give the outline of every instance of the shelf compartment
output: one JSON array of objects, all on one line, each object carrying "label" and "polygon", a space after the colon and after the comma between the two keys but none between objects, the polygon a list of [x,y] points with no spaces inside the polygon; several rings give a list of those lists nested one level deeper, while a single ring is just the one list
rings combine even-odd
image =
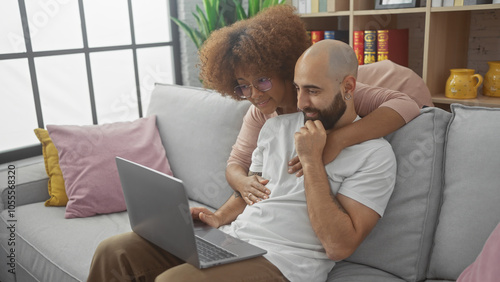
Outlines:
[{"label": "shelf compartment", "polygon": [[321,17],[317,16],[311,17],[305,17],[301,16],[301,18],[305,24],[307,30],[311,31],[314,30],[349,30],[349,16],[329,16]]},{"label": "shelf compartment", "polygon": [[306,18],[323,17],[330,17],[345,16],[349,16],[350,12],[351,11],[340,11],[336,12],[323,12],[304,14],[299,14],[301,18]]},{"label": "shelf compartment", "polygon": [[431,14],[430,21],[429,41],[428,57],[426,71],[423,76],[423,78],[427,85],[431,93],[444,93],[446,81],[450,75],[450,69],[459,68],[467,68],[468,49],[469,37],[470,15],[470,11],[460,11],[451,13],[435,13]]},{"label": "shelf compartment", "polygon": [[460,6],[440,7],[432,7],[431,10],[432,13],[437,12],[447,12],[464,11],[485,10],[495,9],[499,9],[500,8],[500,4],[483,4],[481,5],[472,5]]},{"label": "shelf compartment", "polygon": [[357,10],[353,11],[354,16],[365,15],[374,15],[395,14],[400,14],[421,13],[425,13],[427,8],[423,7],[418,7],[414,8],[410,8],[394,9],[390,9],[370,10]]},{"label": "shelf compartment", "polygon": [[500,98],[494,97],[484,96],[480,94],[478,94],[477,98],[471,99],[457,99],[447,98],[444,93],[439,93],[441,94],[434,94],[432,98],[434,104],[446,104],[459,103],[465,105],[471,106],[494,107],[500,108]]}]

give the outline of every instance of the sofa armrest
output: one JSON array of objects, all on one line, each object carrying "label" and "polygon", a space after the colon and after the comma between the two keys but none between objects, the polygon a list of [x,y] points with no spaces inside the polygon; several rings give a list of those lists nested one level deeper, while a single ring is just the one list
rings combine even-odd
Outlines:
[{"label": "sofa armrest", "polygon": [[[42,155],[37,157],[21,160],[6,164],[0,165],[0,211],[7,209],[12,209],[19,206],[37,202],[45,201],[49,198],[48,191],[48,177],[46,173]],[[10,189],[8,183],[9,180],[8,175],[15,176],[10,180],[15,182],[15,186],[14,189]],[[9,166],[14,169],[10,170],[14,172],[9,173]]]}]

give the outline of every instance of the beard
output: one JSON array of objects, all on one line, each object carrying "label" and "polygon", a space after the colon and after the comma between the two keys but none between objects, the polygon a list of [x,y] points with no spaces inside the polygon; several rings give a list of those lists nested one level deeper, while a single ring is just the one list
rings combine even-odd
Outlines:
[{"label": "beard", "polygon": [[[339,91],[330,105],[326,109],[322,110],[315,108],[307,107],[302,110],[304,114],[304,123],[308,120],[319,120],[322,122],[323,126],[326,130],[332,129],[338,121],[344,114],[346,110],[346,104],[342,97]],[[305,115],[305,113],[317,113],[318,115],[314,118],[310,118]]]}]

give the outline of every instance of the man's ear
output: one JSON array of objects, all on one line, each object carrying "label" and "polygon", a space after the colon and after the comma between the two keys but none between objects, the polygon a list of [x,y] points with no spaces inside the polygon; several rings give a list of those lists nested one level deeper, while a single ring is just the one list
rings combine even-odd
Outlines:
[{"label": "man's ear", "polygon": [[354,92],[356,85],[356,78],[350,75],[346,77],[345,77],[343,81],[344,92],[345,94],[349,93],[352,95]]}]

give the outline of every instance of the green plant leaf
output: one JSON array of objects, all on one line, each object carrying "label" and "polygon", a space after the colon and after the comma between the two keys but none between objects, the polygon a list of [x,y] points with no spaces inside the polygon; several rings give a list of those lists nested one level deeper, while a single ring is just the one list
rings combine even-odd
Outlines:
[{"label": "green plant leaf", "polygon": [[184,30],[194,43],[198,49],[201,45],[199,39],[200,38],[196,38],[195,31],[190,27],[186,24],[178,19],[174,17],[171,17],[172,20],[180,27]]},{"label": "green plant leaf", "polygon": [[[206,41],[207,37],[199,31],[198,30],[194,30],[194,32],[197,37],[199,41],[199,46],[201,47],[205,41]],[[199,47],[198,48],[199,50]]]},{"label": "green plant leaf", "polygon": [[207,19],[207,18],[199,6],[196,6],[196,10],[198,14],[193,13],[193,15],[197,21],[199,27],[199,31],[203,33],[207,38],[211,30],[210,25]]},{"label": "green plant leaf", "polygon": [[[196,20],[199,30],[188,26],[183,22],[177,19],[172,18],[175,23],[187,34],[199,49],[213,31],[220,28],[233,23],[232,18],[223,15],[227,11],[233,11],[234,7],[234,14],[235,21],[246,19],[256,15],[259,12],[264,9],[272,6],[284,4],[286,0],[248,0],[248,12],[246,12],[242,5],[242,0],[202,0],[205,11],[204,11],[196,4],[196,12],[192,13]],[[232,2],[234,3],[234,6],[227,4]]]},{"label": "green plant leaf", "polygon": [[219,15],[219,18],[217,26],[219,28],[225,27],[226,25],[225,19],[223,14],[221,12]]},{"label": "green plant leaf", "polygon": [[237,0],[233,0],[234,4],[235,2],[236,10],[237,20],[243,20],[248,18],[246,13],[243,7],[242,6],[241,2]]},{"label": "green plant leaf", "polygon": [[203,4],[205,9],[207,22],[208,24],[208,30],[210,31],[215,29],[216,27],[216,19],[217,21],[216,11],[218,12],[219,7],[218,6],[214,6],[211,0],[203,0]]},{"label": "green plant leaf", "polygon": [[260,0],[249,0],[248,3],[248,18],[255,16],[259,11],[260,9]]}]

